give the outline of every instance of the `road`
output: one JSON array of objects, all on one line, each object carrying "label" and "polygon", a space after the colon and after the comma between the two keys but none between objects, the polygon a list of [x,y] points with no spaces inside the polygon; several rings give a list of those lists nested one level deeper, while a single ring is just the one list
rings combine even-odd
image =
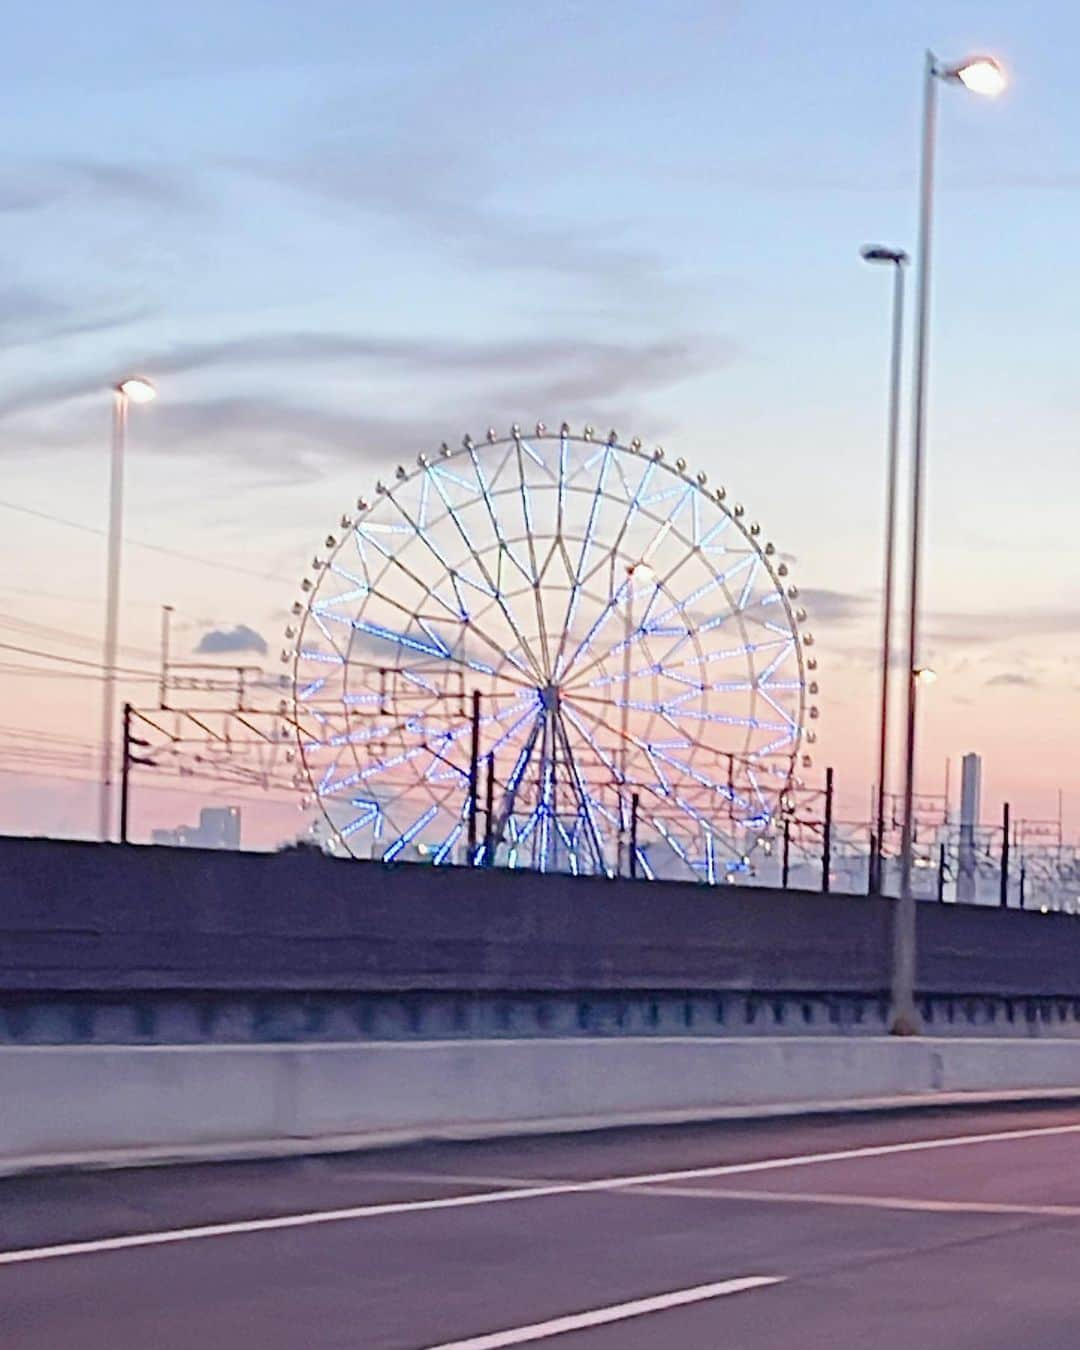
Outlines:
[{"label": "road", "polygon": [[487,1350],[524,1344],[568,1350],[843,1350],[1074,1350],[1080,1342],[1080,1109],[1044,1106],[652,1129],[481,1143],[442,1143],[329,1158],[41,1176],[0,1181],[0,1345],[11,1350]]}]

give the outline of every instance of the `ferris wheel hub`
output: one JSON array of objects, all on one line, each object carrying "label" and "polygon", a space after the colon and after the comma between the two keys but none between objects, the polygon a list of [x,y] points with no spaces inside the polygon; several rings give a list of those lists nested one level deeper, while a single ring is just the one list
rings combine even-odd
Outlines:
[{"label": "ferris wheel hub", "polygon": [[560,698],[559,686],[553,682],[539,689],[541,705],[548,712],[554,713],[558,711]]}]

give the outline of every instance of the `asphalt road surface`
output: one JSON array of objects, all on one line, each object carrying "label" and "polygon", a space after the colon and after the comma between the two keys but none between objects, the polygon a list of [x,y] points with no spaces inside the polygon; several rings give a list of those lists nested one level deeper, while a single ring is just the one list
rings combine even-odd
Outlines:
[{"label": "asphalt road surface", "polygon": [[1064,1350],[1080,1348],[1080,1109],[1025,1107],[654,1129],[473,1144],[437,1144],[320,1159],[58,1175],[0,1181],[0,1345],[5,1350],[485,1350],[526,1344],[573,1350]]}]

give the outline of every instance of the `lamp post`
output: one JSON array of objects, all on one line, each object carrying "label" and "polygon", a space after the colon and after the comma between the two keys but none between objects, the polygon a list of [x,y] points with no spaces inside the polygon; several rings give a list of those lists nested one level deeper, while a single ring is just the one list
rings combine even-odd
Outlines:
[{"label": "lamp post", "polygon": [[887,783],[888,735],[894,575],[896,497],[898,462],[899,413],[902,352],[904,292],[904,269],[909,260],[907,252],[882,246],[863,246],[861,256],[867,262],[889,264],[893,269],[892,331],[888,405],[886,515],[882,617],[882,642],[876,815],[874,843],[870,861],[870,891],[880,894],[883,882],[883,840]]},{"label": "lamp post", "polygon": [[916,739],[916,706],[921,545],[928,350],[928,328],[937,82],[958,83],[980,95],[995,96],[1005,88],[1005,73],[994,59],[979,55],[951,65],[944,65],[928,50],[925,60],[918,249],[918,281],[915,336],[907,660],[905,666],[907,695],[902,828],[900,896],[894,908],[892,968],[892,1008],[891,1029],[894,1034],[913,1034],[920,1029],[915,1005],[916,909],[912,891],[913,811]]},{"label": "lamp post", "polygon": [[109,841],[112,831],[113,740],[116,693],[116,675],[123,498],[123,474],[128,412],[130,403],[148,403],[156,397],[156,388],[147,378],[131,375],[113,386],[113,412],[110,478],[105,628],[104,633],[104,677],[102,711],[102,756],[99,792],[99,835],[102,841]]}]

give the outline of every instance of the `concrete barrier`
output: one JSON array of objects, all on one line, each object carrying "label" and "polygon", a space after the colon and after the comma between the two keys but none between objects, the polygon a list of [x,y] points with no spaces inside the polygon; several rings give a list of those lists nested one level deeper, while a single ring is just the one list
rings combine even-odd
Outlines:
[{"label": "concrete barrier", "polygon": [[[0,1036],[15,1039],[30,1000],[69,996],[80,1017],[94,1018],[95,1000],[144,994],[348,996],[442,992],[468,995],[559,994],[796,994],[881,998],[889,995],[892,901],[877,898],[675,882],[655,883],[513,871],[333,860],[316,853],[265,855],[0,837]],[[917,988],[922,997],[1080,1000],[1080,923],[1075,916],[928,902],[918,905]]]},{"label": "concrete barrier", "polygon": [[629,1037],[620,1039],[394,1042],[335,1045],[65,1046],[0,1048],[0,1172],[63,1165],[104,1165],[203,1157],[258,1156],[325,1151],[426,1137],[477,1137],[630,1124],[934,1101],[969,1092],[996,1099],[1039,1092],[1080,1095],[1080,1043],[1063,1041],[847,1038],[737,1040]]}]

